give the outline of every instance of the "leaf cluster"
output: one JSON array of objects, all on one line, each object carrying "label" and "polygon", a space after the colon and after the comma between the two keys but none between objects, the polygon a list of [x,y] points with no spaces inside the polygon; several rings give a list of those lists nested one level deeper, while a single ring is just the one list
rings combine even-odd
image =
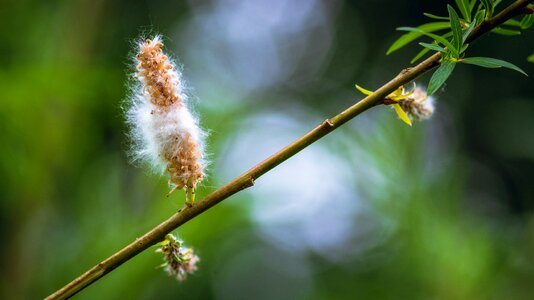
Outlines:
[{"label": "leaf cluster", "polygon": [[[442,56],[440,67],[435,72],[430,80],[427,91],[429,95],[433,94],[442,86],[452,73],[459,62],[487,68],[507,68],[528,75],[518,67],[506,61],[488,57],[465,57],[465,53],[469,46],[468,40],[474,29],[493,16],[496,8],[502,0],[455,0],[459,13],[451,5],[447,5],[448,16],[439,16],[427,13],[423,14],[434,21],[415,27],[400,27],[396,29],[407,32],[395,41],[386,52],[389,54],[401,48],[422,37],[427,37],[431,38],[431,43],[419,42],[423,49],[412,59],[411,63],[418,61],[430,51],[440,52]],[[522,30],[530,29],[534,22],[534,14],[522,16],[520,20],[511,19],[491,31],[497,34],[504,35],[520,35]],[[534,54],[529,57],[529,61],[534,61]]]}]

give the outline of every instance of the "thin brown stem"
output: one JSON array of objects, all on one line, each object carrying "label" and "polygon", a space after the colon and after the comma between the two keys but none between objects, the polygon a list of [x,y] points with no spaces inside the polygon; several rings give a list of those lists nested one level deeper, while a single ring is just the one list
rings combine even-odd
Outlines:
[{"label": "thin brown stem", "polygon": [[[157,226],[108,258],[98,264],[71,282],[45,299],[65,299],[73,295],[135,256],[165,238],[168,233],[222,201],[242,190],[253,186],[255,180],[294,155],[363,112],[378,104],[388,95],[401,86],[417,78],[440,64],[441,54],[436,53],[417,65],[402,71],[394,78],[373,93],[337,115],[324,121],[318,126],[300,138],[263,161],[225,185],[221,187],[193,205],[185,207]],[[491,19],[485,21],[475,28],[468,39],[469,42],[473,41],[508,20],[523,13],[525,7],[534,0],[518,0]]]}]

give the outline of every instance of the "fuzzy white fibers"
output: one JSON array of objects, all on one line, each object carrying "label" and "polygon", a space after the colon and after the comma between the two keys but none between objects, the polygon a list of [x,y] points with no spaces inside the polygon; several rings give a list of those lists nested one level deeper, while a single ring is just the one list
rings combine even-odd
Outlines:
[{"label": "fuzzy white fibers", "polygon": [[186,105],[187,96],[183,92],[181,73],[176,70],[175,64],[161,51],[162,44],[160,39],[157,35],[154,39],[140,42],[136,58],[138,73],[134,74],[139,82],[134,86],[127,114],[128,122],[132,129],[131,135],[134,141],[133,154],[134,159],[148,162],[159,174],[167,171],[170,175],[169,183],[178,188],[188,187],[193,189],[204,176],[204,141],[205,133],[200,129],[198,120],[188,109]]}]

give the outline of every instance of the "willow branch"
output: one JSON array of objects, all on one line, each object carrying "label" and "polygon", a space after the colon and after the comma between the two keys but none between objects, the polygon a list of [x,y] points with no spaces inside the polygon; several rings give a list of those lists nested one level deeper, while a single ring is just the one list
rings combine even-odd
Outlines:
[{"label": "willow branch", "polygon": [[[440,53],[436,53],[417,65],[403,70],[394,78],[373,93],[337,115],[324,121],[318,126],[303,136],[212,193],[193,205],[185,207],[145,234],[78,277],[71,282],[45,299],[65,299],[73,295],[156,243],[164,239],[165,235],[222,201],[242,190],[253,186],[255,180],[310,145],[355,117],[376,105],[381,104],[384,98],[401,86],[413,80],[439,65],[442,57]],[[490,19],[484,21],[476,27],[468,38],[467,42],[471,42],[510,19],[525,13],[525,9],[533,0],[518,0]]]}]

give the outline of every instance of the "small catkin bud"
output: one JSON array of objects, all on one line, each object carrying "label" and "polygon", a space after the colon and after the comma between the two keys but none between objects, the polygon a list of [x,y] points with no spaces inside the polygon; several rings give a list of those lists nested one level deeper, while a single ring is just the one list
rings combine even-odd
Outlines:
[{"label": "small catkin bud", "polygon": [[190,199],[197,185],[205,176],[204,171],[205,165],[203,147],[204,132],[199,128],[198,121],[187,108],[186,103],[187,98],[183,91],[181,75],[172,61],[163,52],[161,38],[157,37],[138,43],[138,51],[135,57],[138,71],[135,75],[139,83],[136,88],[128,114],[128,119],[133,128],[133,135],[136,141],[135,156],[149,162],[159,170],[165,171],[170,175],[169,184],[176,189],[186,189]]},{"label": "small catkin bud", "polygon": [[168,234],[163,242],[159,243],[159,248],[155,251],[163,254],[165,262],[161,265],[168,274],[175,277],[178,281],[184,281],[187,277],[187,275],[192,273],[197,270],[197,264],[200,260],[199,257],[194,254],[193,250],[183,247],[183,242],[179,241],[172,234]]},{"label": "small catkin bud", "polygon": [[426,92],[422,88],[416,87],[412,95],[404,99],[399,101],[399,104],[404,111],[410,116],[412,120],[419,121],[430,118],[434,111],[434,99],[428,96]]}]

